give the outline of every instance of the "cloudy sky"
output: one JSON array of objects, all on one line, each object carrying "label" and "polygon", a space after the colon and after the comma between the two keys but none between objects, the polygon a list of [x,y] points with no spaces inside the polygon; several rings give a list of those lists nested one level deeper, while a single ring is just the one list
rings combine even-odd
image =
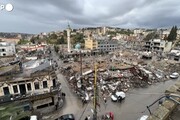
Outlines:
[{"label": "cloudy sky", "polygon": [[68,21],[72,28],[77,28],[99,26],[108,26],[128,28],[135,28],[139,27],[150,28],[159,28],[170,27],[174,25],[180,26],[180,0],[0,0],[0,5],[5,5],[10,2],[14,7],[13,11],[9,12],[5,10],[0,10],[0,32],[11,32],[34,33],[47,32],[66,29]]}]

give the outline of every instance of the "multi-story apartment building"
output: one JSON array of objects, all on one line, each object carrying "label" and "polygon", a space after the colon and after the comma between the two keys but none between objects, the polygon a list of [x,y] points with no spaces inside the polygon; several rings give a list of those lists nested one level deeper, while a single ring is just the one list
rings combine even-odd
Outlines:
[{"label": "multi-story apartment building", "polygon": [[86,37],[85,44],[85,49],[88,49],[93,50],[97,49],[97,44],[98,44],[96,39],[91,35],[89,35],[87,39]]},{"label": "multi-story apartment building", "polygon": [[118,45],[117,40],[110,40],[106,39],[104,40],[100,40],[96,41],[98,42],[97,50],[102,51],[113,51],[117,49],[118,47]]},{"label": "multi-story apartment building", "polygon": [[13,43],[4,42],[0,42],[0,56],[11,56],[15,54],[16,53],[15,46]]},{"label": "multi-story apartment building", "polygon": [[167,38],[169,36],[170,32],[170,30],[166,30],[162,31],[162,37],[161,35],[162,38],[161,39]]},{"label": "multi-story apartment building", "polygon": [[101,36],[90,36],[86,39],[88,40],[85,40],[85,48],[88,49],[92,50],[107,51],[113,51],[117,49],[118,48],[118,44],[117,40],[111,40],[107,37]]},{"label": "multi-story apartment building", "polygon": [[142,29],[134,29],[134,35],[137,36],[140,34],[143,34],[144,30]]},{"label": "multi-story apartment building", "polygon": [[[18,38],[0,38],[1,41],[7,42],[11,43],[16,44],[20,41],[21,38],[17,37]],[[18,34],[18,36],[19,36],[19,35]]]},{"label": "multi-story apartment building", "polygon": [[[164,39],[168,37],[170,33],[170,29],[166,30],[160,30],[159,32],[161,40],[162,39]],[[180,30],[178,28],[177,33],[176,39],[180,39]]]},{"label": "multi-story apartment building", "polygon": [[150,40],[146,42],[145,42],[144,46],[144,50],[149,51],[154,51],[159,52],[157,51],[161,52],[159,51],[164,52],[169,52],[170,51],[172,46],[172,42],[164,41],[166,40],[157,39],[154,39]]},{"label": "multi-story apartment building", "polygon": [[179,41],[180,37],[180,29],[178,30],[177,31],[177,37],[176,37]]}]

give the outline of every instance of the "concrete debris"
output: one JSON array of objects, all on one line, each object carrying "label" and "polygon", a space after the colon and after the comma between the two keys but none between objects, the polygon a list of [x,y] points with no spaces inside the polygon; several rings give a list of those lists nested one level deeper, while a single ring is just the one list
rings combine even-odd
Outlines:
[{"label": "concrete debris", "polygon": [[[89,97],[93,97],[94,79],[94,63],[96,63],[98,68],[97,71],[98,71],[97,76],[97,85],[102,95],[110,96],[113,93],[117,91],[123,91],[125,92],[129,90],[129,89],[143,87],[148,87],[148,85],[151,85],[158,82],[162,82],[168,79],[169,79],[169,75],[173,72],[180,71],[180,63],[176,63],[167,62],[167,60],[163,60],[159,61],[151,60],[144,61],[139,57],[141,53],[133,53],[125,51],[125,52],[122,51],[119,53],[110,54],[106,56],[99,56],[96,58],[93,57],[83,58],[82,64],[82,68],[81,65],[80,60],[76,62],[68,63],[69,64],[63,63],[63,66],[65,67],[61,67],[60,70],[61,73],[66,76],[67,80],[73,91],[74,91],[81,97],[85,97],[88,95]],[[82,69],[83,72],[81,72],[81,67]]]}]

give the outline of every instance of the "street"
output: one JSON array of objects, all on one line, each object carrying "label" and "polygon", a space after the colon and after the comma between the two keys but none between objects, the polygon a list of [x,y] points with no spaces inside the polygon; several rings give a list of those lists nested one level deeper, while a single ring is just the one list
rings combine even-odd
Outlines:
[{"label": "street", "polygon": [[[114,120],[135,120],[139,118],[140,116],[145,115],[149,115],[149,113],[146,107],[152,103],[161,96],[162,96],[164,92],[170,85],[174,84],[177,80],[169,80],[169,81],[158,83],[152,85],[147,88],[141,88],[129,90],[126,94],[126,96],[125,100],[120,103],[119,102],[115,103],[111,101],[110,97],[108,98],[107,99],[107,103],[106,108],[102,97],[99,99],[100,107],[98,107],[98,115],[100,116],[105,113],[110,111],[114,113]],[[74,113],[76,119],[79,120],[84,120],[86,116],[90,115],[92,119],[92,115],[91,109],[93,109],[93,105],[92,101],[87,104],[83,106],[81,100],[77,98],[77,97],[69,87],[68,82],[63,75],[58,72],[58,70],[56,71],[57,73],[58,79],[60,82],[62,86],[62,92],[65,92],[66,94],[65,104],[62,109],[58,111],[58,113],[51,117],[53,119],[64,114]],[[57,61],[58,61],[58,66],[61,66],[61,61],[56,60],[58,59],[58,58],[55,52],[53,52],[53,59]],[[150,108],[153,112],[153,109],[157,108],[158,104],[156,104]]]}]

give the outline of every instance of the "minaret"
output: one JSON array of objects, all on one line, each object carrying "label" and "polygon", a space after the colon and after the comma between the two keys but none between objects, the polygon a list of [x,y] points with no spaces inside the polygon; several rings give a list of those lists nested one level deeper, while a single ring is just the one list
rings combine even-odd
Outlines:
[{"label": "minaret", "polygon": [[68,23],[67,34],[67,39],[68,47],[67,45],[68,49],[68,52],[71,52],[71,46],[70,35],[71,29],[69,24]]}]

